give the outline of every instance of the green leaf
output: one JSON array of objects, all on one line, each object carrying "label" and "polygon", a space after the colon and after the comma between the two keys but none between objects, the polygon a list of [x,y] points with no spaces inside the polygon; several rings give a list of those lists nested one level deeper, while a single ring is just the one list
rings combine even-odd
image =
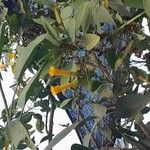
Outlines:
[{"label": "green leaf", "polygon": [[42,115],[38,114],[34,114],[34,118],[36,119],[36,128],[41,134],[42,132],[42,131],[44,128],[44,122],[42,120]]},{"label": "green leaf", "polygon": [[149,18],[150,16],[150,8],[149,10],[150,6],[150,1],[148,0],[143,0],[143,5],[146,13]]},{"label": "green leaf", "polygon": [[30,121],[31,121],[33,113],[34,112],[27,112],[23,113],[23,114],[20,119],[20,121],[22,124],[26,124]]},{"label": "green leaf", "polygon": [[94,113],[96,117],[97,115],[97,119],[95,119],[100,121],[105,115],[107,110],[107,108],[99,104],[91,104],[94,110]]},{"label": "green leaf", "polygon": [[36,128],[41,134],[42,132],[42,131],[44,128],[44,122],[41,120],[37,120],[36,123]]},{"label": "green leaf", "polygon": [[71,146],[71,150],[90,150],[90,149],[86,147],[79,144],[74,144]]},{"label": "green leaf", "polygon": [[28,145],[29,147],[30,148],[34,150],[36,150],[36,148],[34,144],[30,138],[25,128],[20,121],[16,120],[9,122],[6,126],[6,131],[7,135],[11,142],[14,146],[16,149],[18,145],[21,140],[25,140],[26,137],[29,143]]},{"label": "green leaf", "polygon": [[60,108],[64,108],[72,99],[68,99],[64,100],[60,105]]},{"label": "green leaf", "polygon": [[91,138],[91,133],[89,133],[85,135],[82,142],[83,144],[83,146],[89,147],[89,143]]},{"label": "green leaf", "polygon": [[128,7],[139,8],[143,8],[143,0],[123,0],[123,3]]},{"label": "green leaf", "polygon": [[1,23],[0,28],[0,56],[1,56],[4,44],[5,38],[4,39],[5,35],[4,37],[5,31],[6,23]]},{"label": "green leaf", "polygon": [[147,104],[148,103],[150,102],[150,94],[148,91],[145,95],[139,94],[128,94],[124,96],[118,98],[118,100],[115,106],[116,108],[115,115],[122,118],[126,118],[130,117],[134,115],[144,108]]},{"label": "green leaf", "polygon": [[41,35],[34,40],[28,44],[28,46],[21,49],[21,53],[19,57],[16,62],[16,69],[15,76],[18,81],[20,81],[24,73],[24,72],[30,64],[32,61],[32,59],[34,55],[36,52],[36,50],[40,43],[45,39],[47,34],[43,34]]},{"label": "green leaf", "polygon": [[19,95],[17,103],[19,107],[23,109],[26,102],[29,98],[30,96],[34,96],[34,98],[36,94],[33,92],[35,89],[40,91],[40,87],[41,83],[39,81],[39,77],[41,70],[42,69],[40,69],[29,82],[23,89],[22,91]]},{"label": "green leaf", "polygon": [[53,23],[49,22],[51,21],[47,19],[42,16],[41,15],[40,21],[41,19],[41,23],[46,31],[48,32],[51,37],[57,41],[60,41],[60,39],[56,30],[51,24]]},{"label": "green leaf", "polygon": [[88,12],[90,8],[90,2],[88,1],[87,1],[80,3],[78,6],[77,11],[75,15],[76,30],[76,33],[78,33],[78,31],[82,23],[87,16]]},{"label": "green leaf", "polygon": [[79,124],[83,123],[88,120],[90,119],[94,119],[96,117],[89,117],[85,119],[75,123],[69,126],[56,135],[50,143],[46,146],[45,150],[49,150],[59,142],[66,136],[74,129],[78,127]]},{"label": "green leaf", "polygon": [[41,79],[45,77],[46,74],[47,76],[49,68],[54,65],[57,64],[58,64],[58,62],[62,55],[60,50],[58,49],[59,50],[55,49],[57,50],[52,50],[49,54],[48,59],[42,67],[42,68],[39,79]]},{"label": "green leaf", "polygon": [[97,91],[98,91],[98,95],[99,94],[101,98],[109,98],[113,96],[113,84],[111,83],[105,83],[101,85],[100,86]]},{"label": "green leaf", "polygon": [[85,45],[86,50],[90,50],[94,48],[98,43],[100,41],[100,37],[98,35],[90,33],[85,34],[82,38],[82,40]]},{"label": "green leaf", "polygon": [[117,25],[116,24],[110,13],[108,11],[104,6],[102,3],[99,8],[99,14],[100,22],[105,23],[112,23],[113,25]]},{"label": "green leaf", "polygon": [[17,14],[13,14],[9,19],[9,23],[10,29],[11,34],[14,34],[18,32],[21,24],[20,25],[19,16]]}]

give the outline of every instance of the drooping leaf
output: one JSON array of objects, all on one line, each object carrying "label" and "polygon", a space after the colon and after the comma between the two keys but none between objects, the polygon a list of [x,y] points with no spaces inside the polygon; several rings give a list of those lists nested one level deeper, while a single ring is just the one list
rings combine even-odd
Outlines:
[{"label": "drooping leaf", "polygon": [[74,129],[78,127],[79,124],[83,123],[88,120],[90,119],[94,119],[96,117],[89,117],[85,119],[75,123],[69,126],[56,135],[50,143],[46,146],[45,150],[49,150],[50,149],[54,146],[59,142],[66,136]]},{"label": "drooping leaf", "polygon": [[32,60],[32,58],[36,52],[36,49],[42,41],[46,38],[47,34],[43,34],[41,35],[34,40],[28,44],[28,46],[21,49],[21,53],[19,57],[16,62],[15,78],[16,78],[19,82],[24,72],[30,64]]},{"label": "drooping leaf", "polygon": [[82,40],[85,45],[86,50],[90,50],[94,48],[98,43],[100,41],[100,37],[98,35],[90,33],[85,34],[82,38]]}]

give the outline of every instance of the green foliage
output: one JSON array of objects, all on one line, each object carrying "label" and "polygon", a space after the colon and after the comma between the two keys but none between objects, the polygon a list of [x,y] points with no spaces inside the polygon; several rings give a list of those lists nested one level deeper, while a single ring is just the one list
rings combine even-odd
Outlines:
[{"label": "green foliage", "polygon": [[[110,112],[115,114],[115,118],[125,118],[127,122],[133,121],[138,124],[137,131],[131,131],[121,125],[115,123],[103,129],[108,143],[112,143],[113,131],[121,134],[125,140],[138,149],[150,149],[149,135],[150,129],[143,122],[143,117],[142,110],[150,101],[149,95],[150,73],[139,68],[140,65],[145,66],[149,69],[150,42],[150,37],[144,33],[141,27],[143,16],[149,20],[150,14],[150,0],[144,0],[87,0],[57,1],[56,3],[46,0],[38,0],[40,8],[31,10],[29,9],[31,4],[24,1],[19,0],[15,9],[11,12],[7,12],[2,2],[0,2],[1,7],[0,10],[0,54],[1,58],[0,63],[0,71],[7,71],[7,67],[12,68],[13,73],[17,83],[10,87],[16,92],[10,106],[7,106],[7,100],[3,94],[5,109],[2,111],[0,120],[4,122],[4,126],[0,126],[0,149],[6,149],[10,147],[13,149],[24,149],[28,147],[35,150],[37,143],[31,140],[30,136],[36,131],[43,136],[40,142],[50,141],[45,150],[51,149],[74,129],[78,129],[82,125],[86,125],[88,120],[93,120],[93,127],[84,137],[81,145],[77,144],[73,144],[71,150],[82,149],[90,149],[91,141],[98,140],[93,138],[94,128],[101,128],[100,123]],[[66,128],[53,138],[53,122],[54,112],[57,107],[65,110],[74,108],[78,109],[79,115],[79,120]],[[72,86],[73,96],[64,100],[57,101],[51,87],[52,86],[65,95],[66,93],[62,87],[75,82],[77,85]],[[94,113],[84,119],[81,113],[80,99],[84,101],[92,107]],[[69,76],[57,76],[57,68],[62,71],[74,72],[75,75]],[[111,102],[110,106],[105,107],[94,100],[96,96],[104,102]],[[93,92],[94,99],[86,98],[85,93],[82,93],[82,89],[86,91],[89,90]],[[135,67],[130,57],[133,55],[140,57],[141,61],[137,61]],[[50,76],[49,70],[50,66],[57,67],[56,72],[54,70],[54,76]],[[144,92],[139,94],[138,90],[142,85]],[[40,9],[44,3],[49,7]],[[26,77],[27,72],[33,75],[32,77]],[[36,121],[35,126],[30,124],[34,120]],[[0,85],[1,94],[3,92],[2,85]],[[14,44],[17,44],[17,48],[13,48]],[[110,146],[106,144],[102,149]],[[47,8],[48,14],[44,14]],[[36,113],[36,109],[41,110]],[[48,121],[48,116],[52,117]]]}]

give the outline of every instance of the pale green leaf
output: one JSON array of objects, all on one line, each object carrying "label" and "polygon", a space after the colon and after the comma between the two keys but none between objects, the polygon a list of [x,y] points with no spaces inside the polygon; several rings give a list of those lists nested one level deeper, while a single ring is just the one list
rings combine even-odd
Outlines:
[{"label": "pale green leaf", "polygon": [[148,0],[143,0],[143,5],[145,10],[148,17],[150,17],[150,1]]},{"label": "pale green leaf", "polygon": [[30,64],[32,61],[32,59],[34,55],[36,52],[36,50],[40,43],[46,38],[47,34],[43,34],[41,35],[34,40],[28,44],[28,46],[23,48],[20,50],[21,52],[19,57],[16,62],[15,78],[16,78],[19,82],[22,76],[23,76],[24,72]]},{"label": "pale green leaf", "polygon": [[28,140],[27,144],[29,148],[33,149],[31,150],[36,150],[36,148],[34,144],[30,138],[25,128],[21,122],[17,120],[16,120],[9,122],[6,127],[6,131],[7,135],[11,142],[15,147],[16,149],[18,145],[21,140],[25,140],[26,137]]},{"label": "pale green leaf", "polygon": [[83,44],[84,43],[85,44],[85,48],[88,50],[90,50],[94,48],[99,42],[100,40],[100,36],[96,35],[97,34],[88,33],[86,34],[82,37]]},{"label": "pale green leaf", "polygon": [[87,15],[87,10],[90,9],[90,2],[88,1],[86,1],[82,3],[78,6],[77,11],[75,15],[76,30],[76,33],[78,33],[79,28],[84,20],[85,18],[86,13]]},{"label": "pale green leaf", "polygon": [[91,104],[94,110],[94,114],[99,118],[96,119],[100,120],[105,116],[107,109],[107,108],[99,104]]},{"label": "pale green leaf", "polygon": [[100,22],[105,23],[111,23],[115,25],[116,25],[116,24],[110,13],[108,11],[104,6],[105,5],[100,5],[99,9],[98,7],[99,11],[99,14]]},{"label": "pale green leaf", "polygon": [[105,83],[101,85],[100,86],[97,91],[98,91],[99,94],[101,98],[109,98],[113,96],[113,84],[111,83]]},{"label": "pale green leaf", "polygon": [[89,133],[85,135],[82,142],[83,144],[83,146],[89,147],[89,143],[91,138],[91,133]]}]

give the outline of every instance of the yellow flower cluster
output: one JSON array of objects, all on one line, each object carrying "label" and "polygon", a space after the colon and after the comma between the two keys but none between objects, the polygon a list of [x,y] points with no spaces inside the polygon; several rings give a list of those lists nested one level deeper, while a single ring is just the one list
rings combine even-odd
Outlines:
[{"label": "yellow flower cluster", "polygon": [[[61,92],[62,92],[67,89],[70,88],[72,88],[76,86],[77,85],[77,81],[71,81],[73,82],[62,84],[64,85],[52,86],[51,85],[50,90],[54,96],[55,96]],[[53,66],[52,65],[49,69],[49,71],[48,71],[50,76],[52,77],[57,76],[63,76],[68,77],[77,75],[75,73],[75,72],[68,71],[56,68]]]}]

